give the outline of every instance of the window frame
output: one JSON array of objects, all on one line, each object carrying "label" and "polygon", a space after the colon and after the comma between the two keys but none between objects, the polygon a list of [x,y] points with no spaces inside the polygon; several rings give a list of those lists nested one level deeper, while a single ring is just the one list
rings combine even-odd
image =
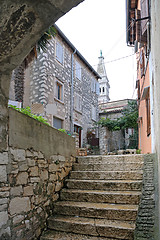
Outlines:
[{"label": "window frame", "polygon": [[[62,43],[58,40],[55,41],[55,45],[56,51],[55,49],[55,55],[56,59],[58,62],[58,64],[59,62],[62,66],[64,62],[64,48]],[[57,50],[59,48],[61,48],[61,52],[60,54]],[[59,56],[60,55],[62,56]]]},{"label": "window frame", "polygon": [[[60,102],[63,103],[64,103],[64,85],[60,80],[56,79],[55,84],[55,99]],[[59,95],[60,93],[60,97]]]},{"label": "window frame", "polygon": [[82,79],[82,67],[80,63],[76,60],[75,63],[75,77],[80,80]]},{"label": "window frame", "polygon": [[82,96],[77,93],[75,93],[74,98],[74,110],[80,113],[82,113]]}]

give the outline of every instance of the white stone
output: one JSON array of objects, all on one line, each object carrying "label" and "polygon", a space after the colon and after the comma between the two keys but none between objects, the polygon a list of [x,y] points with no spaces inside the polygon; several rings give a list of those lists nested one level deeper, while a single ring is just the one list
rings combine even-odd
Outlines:
[{"label": "white stone", "polygon": [[10,213],[12,215],[16,214],[20,214],[24,212],[26,213],[31,210],[30,201],[29,197],[16,197],[12,199],[11,200],[9,207]]},{"label": "white stone", "polygon": [[6,166],[2,165],[0,165],[0,182],[6,182],[7,181],[7,177]]},{"label": "white stone", "polygon": [[0,212],[0,229],[3,225],[7,224],[8,219],[8,215],[7,211],[2,211],[4,212]]},{"label": "white stone", "polygon": [[12,187],[10,191],[11,196],[20,196],[23,192],[22,186],[18,186],[16,187]]},{"label": "white stone", "polygon": [[28,180],[28,173],[26,172],[22,172],[18,174],[17,179],[17,184],[21,184],[19,185],[23,184],[21,185],[26,184],[27,184]]},{"label": "white stone", "polygon": [[17,161],[25,161],[25,150],[21,149],[10,149],[11,153],[14,157],[14,160]]},{"label": "white stone", "polygon": [[0,199],[0,205],[3,204],[7,204],[8,203],[8,199],[7,198],[4,198]]},{"label": "white stone", "polygon": [[2,152],[4,153],[0,153],[0,164],[8,164],[8,152]]},{"label": "white stone", "polygon": [[27,158],[27,163],[29,167],[35,166],[35,160],[33,160],[29,158]]},{"label": "white stone", "polygon": [[33,191],[33,186],[27,186],[25,187],[24,188],[24,196],[32,196],[34,194]]},{"label": "white stone", "polygon": [[4,205],[0,205],[0,212],[3,211],[7,210],[8,205],[6,204],[2,204]]}]

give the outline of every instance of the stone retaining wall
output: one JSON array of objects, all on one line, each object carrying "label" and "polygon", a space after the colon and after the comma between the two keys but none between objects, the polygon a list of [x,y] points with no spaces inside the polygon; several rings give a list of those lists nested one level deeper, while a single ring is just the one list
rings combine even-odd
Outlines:
[{"label": "stone retaining wall", "polygon": [[155,217],[155,180],[154,171],[155,173],[154,167],[155,155],[153,154],[147,154],[149,155],[144,155],[144,164],[143,183],[142,194],[140,203],[139,207],[138,216],[136,222],[136,227],[134,240],[151,240],[158,239],[154,237]]},{"label": "stone retaining wall", "polygon": [[9,145],[8,150],[0,154],[0,239],[24,240],[37,239],[46,225],[46,220],[48,216],[52,211],[52,205],[54,201],[58,199],[59,195],[58,193],[62,187],[64,178],[68,175],[74,161],[76,153],[75,146],[75,142],[73,138],[55,129],[41,123],[12,109],[9,109]]}]

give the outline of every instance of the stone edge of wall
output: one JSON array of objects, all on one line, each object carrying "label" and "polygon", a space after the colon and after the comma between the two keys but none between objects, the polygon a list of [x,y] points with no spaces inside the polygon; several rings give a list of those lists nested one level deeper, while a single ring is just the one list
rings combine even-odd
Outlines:
[{"label": "stone edge of wall", "polygon": [[[9,146],[16,148],[29,149],[33,149],[36,151],[41,151],[47,158],[53,155],[60,155],[68,157],[71,156],[76,156],[75,139],[68,135],[59,131],[58,130],[40,122],[32,118],[13,109],[9,108]],[[50,144],[53,143],[55,144]]]},{"label": "stone edge of wall", "polygon": [[136,221],[136,225],[134,237],[135,240],[154,240],[155,216],[155,180],[156,182],[155,175],[155,154],[146,154],[148,155],[144,155],[144,163],[143,176],[142,195],[140,201],[137,218]]}]

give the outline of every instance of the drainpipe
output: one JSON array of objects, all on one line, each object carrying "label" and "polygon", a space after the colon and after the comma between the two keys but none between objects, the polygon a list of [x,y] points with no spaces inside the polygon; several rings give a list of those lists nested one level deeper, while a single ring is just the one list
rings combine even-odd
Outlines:
[{"label": "drainpipe", "polygon": [[74,105],[73,96],[73,89],[74,75],[74,56],[77,50],[75,49],[73,53],[72,52],[71,63],[71,71],[72,69],[71,76],[71,102],[70,117],[70,127],[71,135],[72,135],[74,131],[73,116],[73,109]]}]

